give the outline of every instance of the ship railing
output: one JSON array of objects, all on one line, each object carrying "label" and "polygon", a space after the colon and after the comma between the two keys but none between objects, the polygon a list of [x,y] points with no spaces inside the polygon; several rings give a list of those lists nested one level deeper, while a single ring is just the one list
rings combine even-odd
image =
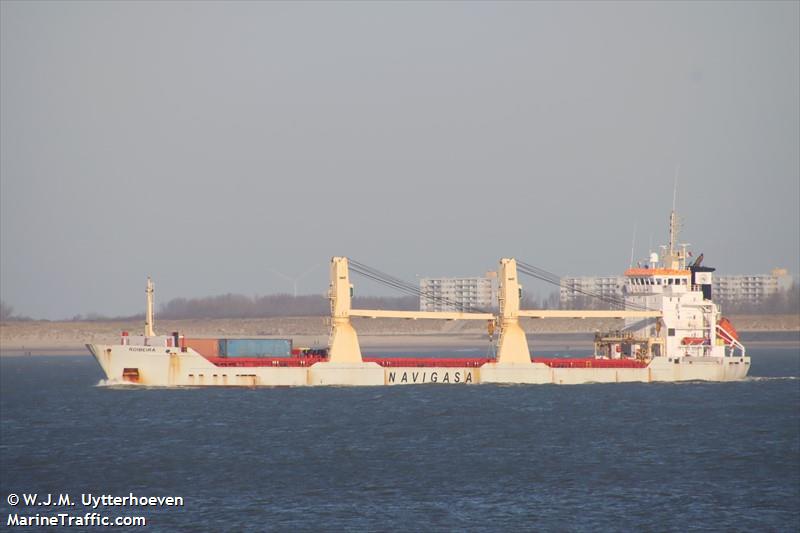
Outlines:
[{"label": "ship railing", "polygon": [[746,357],[746,349],[744,345],[734,338],[726,331],[717,324],[716,328],[717,334],[720,337],[727,340],[731,347],[731,356],[735,355],[734,354],[734,350],[737,349],[741,352],[741,357]]}]

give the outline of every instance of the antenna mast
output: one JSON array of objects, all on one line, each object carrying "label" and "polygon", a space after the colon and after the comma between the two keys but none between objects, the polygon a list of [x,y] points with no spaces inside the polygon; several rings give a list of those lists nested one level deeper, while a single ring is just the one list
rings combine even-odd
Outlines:
[{"label": "antenna mast", "polygon": [[674,257],[674,250],[676,242],[678,229],[677,226],[676,203],[679,166],[678,164],[675,171],[673,197],[672,209],[671,211],[669,225],[669,249],[668,253],[671,261]]},{"label": "antenna mast", "polygon": [[[670,217],[669,229],[668,262],[664,265],[672,269],[686,269],[687,248],[688,244],[684,243],[679,245],[677,241],[680,227],[680,221],[676,211],[676,206],[678,177],[680,166],[676,165],[674,186],[673,193],[673,202]],[[683,248],[680,250],[676,249],[679,246]]]}]

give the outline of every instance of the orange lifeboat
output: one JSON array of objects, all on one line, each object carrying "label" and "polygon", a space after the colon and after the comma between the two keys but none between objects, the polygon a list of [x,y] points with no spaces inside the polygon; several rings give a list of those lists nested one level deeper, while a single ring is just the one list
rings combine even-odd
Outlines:
[{"label": "orange lifeboat", "polygon": [[702,337],[684,337],[682,340],[681,344],[684,345],[701,345],[705,343],[706,339]]},{"label": "orange lifeboat", "polygon": [[729,345],[735,341],[739,342],[739,335],[738,333],[732,324],[727,318],[721,317],[718,323],[719,328],[718,331],[718,336],[723,339],[724,342]]}]

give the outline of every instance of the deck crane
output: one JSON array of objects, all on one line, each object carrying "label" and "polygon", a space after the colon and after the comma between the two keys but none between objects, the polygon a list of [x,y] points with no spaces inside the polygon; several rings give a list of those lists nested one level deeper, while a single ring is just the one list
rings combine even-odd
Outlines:
[{"label": "deck crane", "polygon": [[498,297],[499,301],[499,314],[498,319],[500,330],[498,345],[497,365],[531,365],[530,352],[524,330],[519,324],[519,319],[524,317],[537,318],[653,318],[662,316],[661,311],[639,310],[520,310],[520,303],[521,287],[518,280],[517,263],[514,258],[504,258],[500,260]]},{"label": "deck crane", "polygon": [[331,261],[329,297],[331,306],[332,325],[328,351],[330,363],[359,363],[363,361],[357,334],[351,323],[351,317],[386,318],[461,320],[477,320],[492,321],[496,319],[492,313],[475,313],[459,311],[415,311],[355,309],[351,308],[352,298],[352,285],[349,278],[349,263],[347,257],[333,257]]}]

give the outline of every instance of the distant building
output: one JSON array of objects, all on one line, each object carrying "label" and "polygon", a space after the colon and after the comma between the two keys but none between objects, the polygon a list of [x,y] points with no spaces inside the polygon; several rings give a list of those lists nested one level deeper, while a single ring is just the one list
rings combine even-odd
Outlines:
[{"label": "distant building", "polygon": [[620,299],[624,297],[623,289],[625,285],[625,280],[624,276],[586,276],[582,277],[577,277],[561,278],[560,301],[562,307],[568,308],[577,303],[586,303],[588,299],[593,298],[587,294],[598,295],[604,298],[615,298]]},{"label": "distant building", "polygon": [[[771,274],[749,275],[713,275],[712,296],[715,300],[730,304],[759,304],[765,301],[768,297],[788,291],[792,287],[793,279],[786,269],[772,269]],[[577,303],[585,304],[589,297],[585,294],[598,294],[604,297],[624,298],[625,276],[587,276],[585,277],[569,277],[561,278],[560,301],[562,307],[569,307]]]},{"label": "distant building", "polygon": [[420,278],[420,311],[473,311],[489,309],[497,306],[497,277],[496,272],[487,272],[484,277],[449,278]]},{"label": "distant building", "polygon": [[713,277],[712,293],[716,299],[722,302],[740,304],[758,304],[762,303],[771,296],[787,291],[791,288],[793,280],[786,269],[776,269],[772,270],[770,274],[752,275],[739,275],[717,276]]}]

